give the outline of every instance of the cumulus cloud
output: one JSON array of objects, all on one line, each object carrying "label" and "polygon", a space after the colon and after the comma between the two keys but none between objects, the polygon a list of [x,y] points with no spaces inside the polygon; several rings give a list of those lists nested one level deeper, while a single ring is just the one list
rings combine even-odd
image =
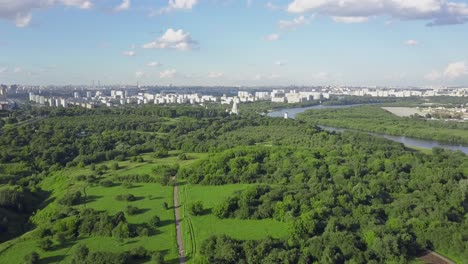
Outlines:
[{"label": "cumulus cloud", "polygon": [[5,67],[0,67],[0,74],[3,73],[5,73],[8,69]]},{"label": "cumulus cloud", "polygon": [[176,30],[169,28],[162,36],[152,42],[147,43],[143,45],[143,48],[148,49],[174,49],[178,50],[183,51],[191,50],[197,46],[197,42],[193,40],[188,32],[184,32],[182,29]]},{"label": "cumulus cloud", "polygon": [[444,72],[444,77],[448,78],[449,79],[455,79],[468,75],[468,69],[465,63],[466,62],[456,62],[449,64],[446,68]]},{"label": "cumulus cloud", "polygon": [[221,72],[211,72],[208,74],[208,78],[220,78],[224,76],[225,75]]},{"label": "cumulus cloud", "polygon": [[56,5],[60,5],[72,7],[82,9],[88,9],[92,7],[92,2],[89,0],[0,0],[0,19],[4,19],[12,21],[15,23],[17,27],[25,27],[29,25],[32,20],[32,11],[35,9],[45,8],[50,7]]},{"label": "cumulus cloud", "polygon": [[445,69],[441,71],[434,70],[424,76],[425,79],[429,81],[435,81],[439,80],[443,78],[447,80],[453,80],[458,79],[462,77],[468,76],[468,68],[465,63],[466,62],[461,61],[459,62],[454,62],[447,65]]},{"label": "cumulus cloud", "polygon": [[277,66],[282,66],[286,65],[286,63],[282,61],[276,61],[274,64]]},{"label": "cumulus cloud", "polygon": [[191,10],[198,2],[198,0],[169,0],[168,4],[166,7],[162,8],[158,11],[159,14],[166,13],[173,11],[182,10]]},{"label": "cumulus cloud", "polygon": [[275,34],[271,34],[265,37],[266,40],[269,41],[274,41],[279,40],[280,37],[279,34],[273,33]]},{"label": "cumulus cloud", "polygon": [[15,73],[19,73],[23,72],[23,69],[20,67],[15,67],[13,71]]},{"label": "cumulus cloud", "polygon": [[332,18],[335,22],[342,23],[348,23],[346,24],[355,23],[363,23],[368,21],[369,19],[369,17],[356,16],[357,17],[349,16],[333,16]]},{"label": "cumulus cloud", "polygon": [[177,71],[174,69],[169,69],[171,70],[166,70],[159,73],[159,75],[161,79],[167,79],[172,78],[176,75]]},{"label": "cumulus cloud", "polygon": [[411,40],[413,39],[405,41],[405,45],[411,46],[415,46],[419,45],[419,42],[416,40]]},{"label": "cumulus cloud", "polygon": [[298,16],[300,17],[295,18],[292,20],[280,20],[278,23],[279,28],[284,29],[295,29],[299,27],[304,25],[309,24],[309,20],[307,19],[303,16]]},{"label": "cumulus cloud", "polygon": [[131,6],[131,1],[129,0],[123,0],[121,4],[114,8],[116,9],[113,9],[117,12],[128,10]]},{"label": "cumulus cloud", "polygon": [[124,51],[122,54],[125,56],[131,57],[136,56],[136,52],[134,51]]},{"label": "cumulus cloud", "polygon": [[442,74],[439,72],[435,70],[432,71],[424,76],[425,79],[432,82],[438,80],[442,77]]},{"label": "cumulus cloud", "polygon": [[334,17],[359,17],[362,21],[365,17],[367,18],[380,15],[402,20],[423,20],[428,21],[427,26],[455,24],[459,24],[468,22],[468,6],[466,3],[447,0],[293,0],[288,6],[287,10],[291,13],[300,13],[311,12]]},{"label": "cumulus cloud", "polygon": [[146,65],[149,67],[158,67],[162,65],[161,63],[156,61],[151,61],[153,62],[150,62]]}]

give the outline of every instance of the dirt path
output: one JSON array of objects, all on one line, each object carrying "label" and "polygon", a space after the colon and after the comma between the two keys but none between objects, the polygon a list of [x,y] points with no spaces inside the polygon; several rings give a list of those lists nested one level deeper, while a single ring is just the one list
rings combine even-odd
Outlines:
[{"label": "dirt path", "polygon": [[423,255],[419,257],[419,259],[428,264],[454,264],[456,263],[446,258],[435,252],[427,250]]},{"label": "dirt path", "polygon": [[178,183],[176,182],[174,186],[174,207],[175,219],[176,231],[178,250],[179,261],[181,264],[185,264],[185,260],[183,243],[183,239],[179,209],[179,200]]}]

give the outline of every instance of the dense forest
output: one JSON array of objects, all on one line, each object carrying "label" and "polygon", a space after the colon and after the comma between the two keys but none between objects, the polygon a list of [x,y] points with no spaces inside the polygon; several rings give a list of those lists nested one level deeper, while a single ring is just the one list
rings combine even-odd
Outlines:
[{"label": "dense forest", "polygon": [[[317,127],[318,114],[311,111],[298,120],[265,117],[251,112],[239,116],[227,114],[223,109],[186,106],[170,107],[146,106],[88,110],[80,108],[61,109],[33,108],[27,113],[34,117],[48,116],[35,122],[3,128],[0,142],[0,241],[6,241],[31,229],[39,240],[41,249],[48,250],[56,244],[87,237],[113,237],[119,241],[156,234],[162,223],[157,215],[145,224],[131,224],[127,218],[142,211],[131,202],[142,198],[130,193],[132,185],[158,182],[164,185],[172,184],[174,176],[193,185],[218,186],[229,184],[250,184],[247,189],[230,194],[207,212],[221,219],[271,219],[289,224],[288,237],[244,240],[221,235],[212,236],[201,244],[197,261],[207,263],[406,263],[426,249],[436,250],[462,260],[468,258],[468,161],[466,154],[434,148],[430,155],[407,149],[401,144],[357,132],[336,133],[324,131]],[[78,187],[81,183],[110,188],[117,182],[130,191],[115,197],[115,201],[128,203],[123,211],[108,213],[83,206],[91,199],[83,188],[71,189],[56,201],[48,214],[31,217],[36,211],[49,205],[48,193],[39,184],[61,169],[90,167],[93,175],[80,175],[73,178]],[[177,151],[179,160],[191,159],[183,153],[207,153],[205,157],[186,166],[158,165],[148,174],[128,175],[114,175],[103,180],[100,176],[109,171],[117,171],[121,161],[144,162],[140,154],[147,153],[158,158],[167,156],[169,151]],[[140,248],[119,254],[96,251],[80,246],[72,255],[73,263],[138,263],[139,259],[152,259],[156,264],[164,261],[161,253]],[[363,107],[345,111],[351,115],[366,113],[370,110],[385,117],[373,108]],[[435,137],[440,137],[437,125],[420,125]],[[405,125],[405,119],[399,123],[393,120],[394,126]],[[346,115],[338,109],[333,114]],[[38,258],[32,252],[28,259]],[[170,209],[165,203],[164,210]]]}]

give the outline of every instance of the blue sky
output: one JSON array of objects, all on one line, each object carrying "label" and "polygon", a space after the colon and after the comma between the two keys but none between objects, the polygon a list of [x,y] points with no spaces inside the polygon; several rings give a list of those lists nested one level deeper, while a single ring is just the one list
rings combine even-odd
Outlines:
[{"label": "blue sky", "polygon": [[164,85],[168,84],[185,85],[374,85],[406,86],[447,85],[468,85],[468,2],[458,0],[250,0],[0,0],[0,83],[41,84],[91,84],[93,80],[106,84],[133,84]]}]

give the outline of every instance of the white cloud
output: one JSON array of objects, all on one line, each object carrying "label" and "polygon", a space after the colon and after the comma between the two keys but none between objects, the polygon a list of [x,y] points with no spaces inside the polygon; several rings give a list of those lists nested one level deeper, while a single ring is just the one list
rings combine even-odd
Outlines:
[{"label": "white cloud", "polygon": [[280,36],[279,34],[273,33],[275,34],[271,34],[265,37],[266,40],[269,41],[275,41],[279,40]]},{"label": "white cloud", "polygon": [[153,62],[150,62],[146,65],[149,67],[158,67],[162,65],[161,63],[156,61],[151,61]]},{"label": "white cloud", "polygon": [[161,14],[163,13],[167,13],[176,10],[191,10],[198,2],[198,0],[169,0],[168,4],[169,5],[165,7],[160,9],[157,13]]},{"label": "white cloud", "polygon": [[464,62],[456,62],[449,64],[446,68],[444,72],[444,77],[450,79],[455,79],[468,75],[468,69]]},{"label": "white cloud", "polygon": [[24,70],[20,67],[15,67],[13,71],[15,73],[20,73]]},{"label": "white cloud", "polygon": [[129,0],[123,0],[121,4],[114,8],[116,9],[113,9],[117,12],[128,10],[131,6],[131,1]]},{"label": "white cloud", "polygon": [[220,78],[224,76],[225,75],[221,72],[211,72],[208,74],[208,78]]},{"label": "white cloud", "polygon": [[411,46],[415,46],[419,45],[419,42],[417,40],[413,40],[411,39],[406,41],[405,40],[405,45]]},{"label": "white cloud", "polygon": [[424,76],[425,79],[432,82],[435,81],[439,80],[443,78],[447,80],[454,80],[463,77],[468,76],[468,68],[465,63],[466,62],[461,61],[459,62],[450,63],[445,69],[446,70],[440,71],[434,70]]},{"label": "white cloud", "polygon": [[332,16],[332,18],[335,22],[340,23],[348,23],[346,24],[355,23],[363,23],[368,21],[369,19],[369,17],[359,16],[355,17],[349,16]]},{"label": "white cloud", "polygon": [[136,56],[136,52],[134,51],[125,51],[121,54],[125,55],[123,56],[127,56],[131,57]]},{"label": "white cloud", "polygon": [[309,12],[336,17],[360,17],[362,21],[364,17],[379,16],[386,16],[397,19],[404,20],[423,20],[428,21],[427,26],[455,24],[460,24],[468,22],[468,7],[467,3],[451,0],[292,0],[289,4],[287,10],[291,13],[302,13]]},{"label": "white cloud", "polygon": [[25,27],[29,25],[32,20],[32,12],[34,9],[38,9],[50,7],[56,5],[61,5],[68,6],[81,9],[87,9],[91,8],[93,4],[90,0],[0,0],[0,19],[4,19],[14,21],[17,27]]},{"label": "white cloud", "polygon": [[184,32],[182,29],[176,30],[169,28],[163,35],[154,41],[143,45],[143,48],[148,49],[174,49],[184,51],[190,50],[197,46],[197,42],[193,40],[188,32]]},{"label": "white cloud", "polygon": [[295,18],[292,20],[280,20],[278,23],[279,28],[284,29],[296,29],[297,27],[309,24],[309,20],[307,19],[303,16],[298,16],[300,17]]},{"label": "white cloud", "polygon": [[0,70],[0,74],[3,73],[5,73],[8,69],[5,67],[1,67]]},{"label": "white cloud", "polygon": [[441,79],[442,75],[441,73],[435,70],[432,71],[424,76],[425,79],[432,82],[437,80]]},{"label": "white cloud", "polygon": [[170,69],[172,70],[166,70],[159,73],[161,79],[173,78],[176,74],[178,72],[174,69]]},{"label": "white cloud", "polygon": [[286,63],[282,61],[276,61],[274,64],[277,66],[282,66],[286,65]]},{"label": "white cloud", "polygon": [[259,74],[257,74],[253,77],[255,78],[253,79],[258,81],[263,79],[263,76]]},{"label": "white cloud", "polygon": [[145,72],[141,71],[137,71],[136,73],[135,71],[135,77],[139,79],[145,77],[146,76]]}]

